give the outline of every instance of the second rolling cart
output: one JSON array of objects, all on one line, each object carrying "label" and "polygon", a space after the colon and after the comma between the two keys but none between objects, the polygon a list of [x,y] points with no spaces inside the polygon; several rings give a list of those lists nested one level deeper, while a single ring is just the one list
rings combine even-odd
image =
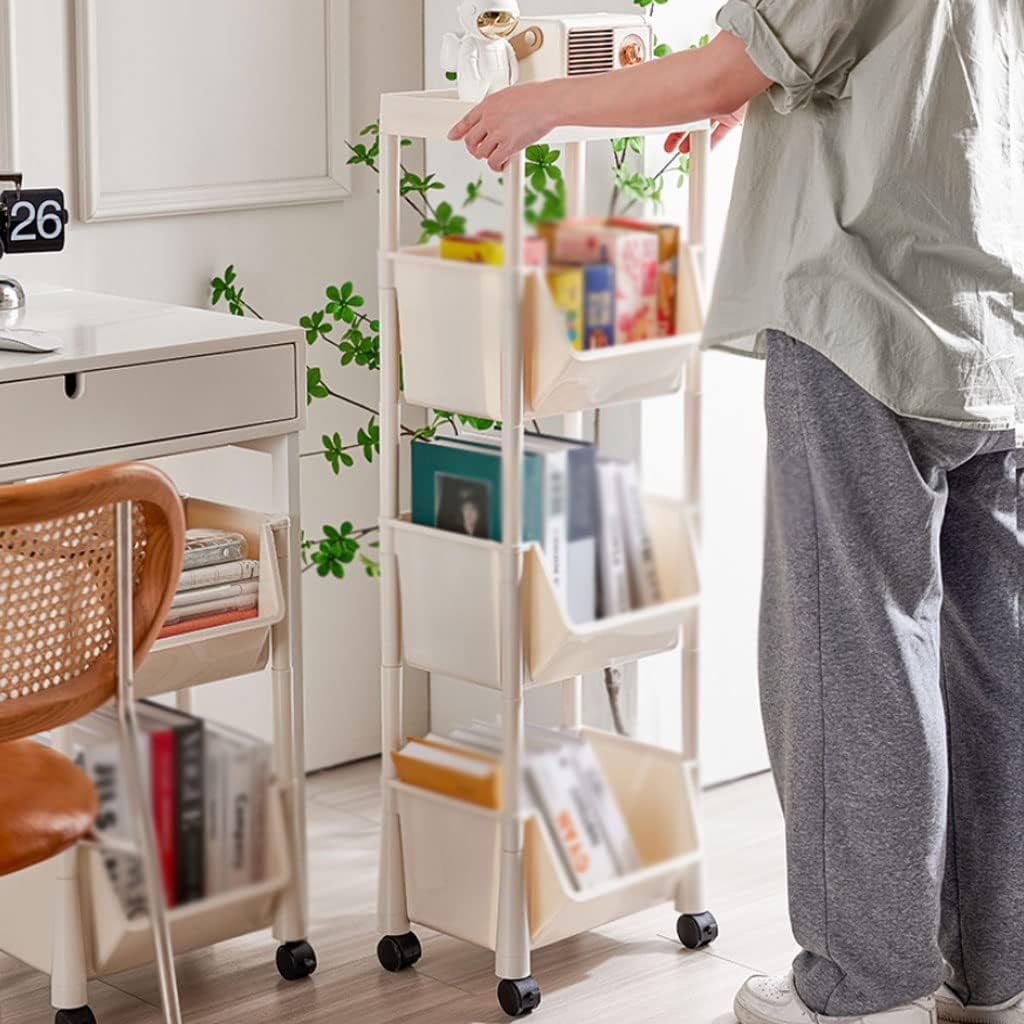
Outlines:
[{"label": "second rolling cart", "polygon": [[[718,925],[706,910],[700,825],[697,710],[698,542],[700,523],[700,274],[702,269],[709,125],[705,123],[643,130],[575,127],[552,132],[544,141],[564,145],[568,215],[583,213],[586,143],[621,135],[662,135],[671,130],[691,130],[689,237],[681,256],[676,337],[581,353],[572,350],[540,271],[522,266],[524,156],[515,157],[504,173],[505,267],[448,263],[424,247],[402,250],[399,235],[401,138],[441,140],[470,107],[447,90],[383,95],[380,126],[381,489],[383,814],[379,887],[379,960],[390,971],[410,966],[422,956],[412,921],[494,950],[499,1003],[513,1017],[537,1008],[541,991],[531,972],[531,950],[672,899],[677,904],[679,940],[694,949],[715,939]],[[682,501],[648,503],[651,530],[665,599],[661,604],[586,624],[569,622],[535,546],[522,543],[522,472],[526,419],[562,415],[671,393],[684,387],[685,466]],[[563,686],[563,727],[587,736],[623,811],[643,865],[636,872],[584,890],[574,889],[545,830],[521,799],[525,689],[555,683]],[[502,542],[479,540],[415,525],[402,518],[399,497],[401,379],[407,402],[502,420]],[[398,782],[390,755],[402,747],[402,670],[405,663],[502,691],[502,810],[490,811]],[[582,727],[582,675],[676,647],[683,643],[683,749],[679,753]]]}]

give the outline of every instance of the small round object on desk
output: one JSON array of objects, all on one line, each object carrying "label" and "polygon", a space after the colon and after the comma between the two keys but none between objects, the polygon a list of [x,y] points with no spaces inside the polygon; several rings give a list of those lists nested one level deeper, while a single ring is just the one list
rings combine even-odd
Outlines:
[{"label": "small round object on desk", "polygon": [[718,924],[714,916],[707,911],[696,915],[685,914],[680,916],[677,923],[677,933],[680,941],[686,949],[696,950],[709,945],[717,939],[719,932]]},{"label": "small round object on desk", "polygon": [[25,305],[25,293],[19,282],[14,279],[0,276],[0,311],[7,312],[22,309]]},{"label": "small round object on desk", "polygon": [[276,955],[276,965],[280,974],[285,980],[294,981],[306,978],[313,974],[317,966],[317,960],[315,952],[310,944],[303,939],[282,944],[278,949]]},{"label": "small round object on desk", "polygon": [[498,1001],[503,1011],[511,1017],[519,1017],[527,1015],[540,1006],[541,1000],[541,991],[534,977],[530,976],[522,979],[504,979],[500,981],[497,990]]},{"label": "small round object on desk", "polygon": [[377,949],[378,960],[383,968],[390,972],[397,972],[412,966],[422,957],[421,945],[415,933],[409,932],[402,935],[394,936],[384,936],[378,944]]},{"label": "small round object on desk", "polygon": [[55,1018],[55,1024],[96,1024],[96,1018],[88,1005],[74,1009],[62,1009],[56,1011]]}]

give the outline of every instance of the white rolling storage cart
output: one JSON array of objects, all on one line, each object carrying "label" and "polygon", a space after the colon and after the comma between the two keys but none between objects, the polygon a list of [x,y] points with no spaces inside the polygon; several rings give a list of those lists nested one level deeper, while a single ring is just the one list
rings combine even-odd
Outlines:
[{"label": "white rolling storage cart", "polygon": [[[381,323],[381,482],[383,817],[379,885],[380,963],[392,972],[413,965],[422,955],[411,921],[494,950],[499,1004],[510,1016],[526,1015],[540,1004],[540,988],[531,975],[531,950],[672,899],[680,912],[678,936],[691,949],[715,939],[718,925],[705,908],[702,847],[698,814],[697,643],[699,592],[696,553],[699,512],[701,272],[709,124],[682,126],[692,131],[689,237],[680,265],[678,337],[584,352],[573,351],[541,270],[522,266],[524,156],[515,158],[504,172],[505,267],[442,261],[435,250],[400,247],[400,149],[403,136],[440,140],[470,107],[448,91],[384,94],[381,107],[381,248],[379,272]],[[651,500],[648,509],[664,598],[662,604],[586,624],[570,622],[535,546],[522,544],[521,476],[525,421],[671,393],[685,387],[685,483],[682,501]],[[563,687],[563,726],[587,735],[627,820],[643,866],[629,875],[581,891],[574,888],[545,829],[521,800],[525,688],[557,683]],[[402,516],[399,501],[400,407],[408,402],[502,421],[502,542],[481,540],[415,525]],[[390,755],[404,744],[401,714],[404,664],[462,679],[503,693],[502,807],[493,812],[399,782]],[[681,753],[582,728],[581,675],[676,647],[683,642],[683,749]],[[555,131],[544,140],[564,146],[569,215],[583,212],[586,142],[624,135],[665,135],[666,127],[646,131],[575,128]]]}]

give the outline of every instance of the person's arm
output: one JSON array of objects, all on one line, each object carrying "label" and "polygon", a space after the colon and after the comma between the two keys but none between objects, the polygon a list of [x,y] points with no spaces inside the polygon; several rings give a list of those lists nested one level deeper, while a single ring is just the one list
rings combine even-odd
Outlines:
[{"label": "person's arm", "polygon": [[487,161],[494,170],[501,170],[511,157],[558,127],[570,125],[629,128],[665,126],[730,115],[773,83],[748,56],[743,40],[724,31],[706,47],[677,54],[630,68],[594,76],[558,79],[522,85],[495,93],[476,106],[448,134],[452,140],[464,139],[470,154]]}]

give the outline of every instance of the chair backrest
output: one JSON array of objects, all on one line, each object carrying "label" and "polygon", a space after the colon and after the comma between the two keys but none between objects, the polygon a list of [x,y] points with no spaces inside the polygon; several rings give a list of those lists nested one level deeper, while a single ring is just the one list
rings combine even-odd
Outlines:
[{"label": "chair backrest", "polygon": [[117,580],[115,509],[122,502],[133,503],[133,656],[137,667],[157,636],[173,598],[182,566],[185,526],[181,500],[171,481],[161,471],[142,463],[128,463],[84,471],[46,480],[0,487],[0,742],[24,737],[74,721],[108,701],[117,690]]}]

